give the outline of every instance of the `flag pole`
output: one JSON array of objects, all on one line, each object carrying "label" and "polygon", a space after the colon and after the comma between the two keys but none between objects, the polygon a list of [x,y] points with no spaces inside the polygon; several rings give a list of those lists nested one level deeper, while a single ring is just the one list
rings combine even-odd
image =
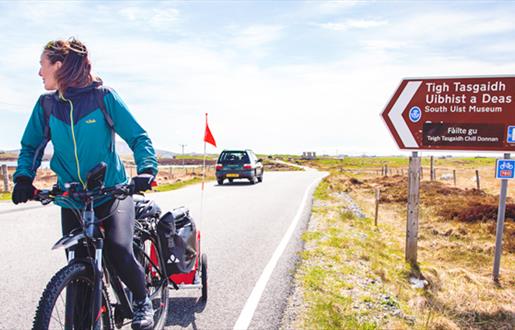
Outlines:
[{"label": "flag pole", "polygon": [[[206,142],[204,138],[204,147],[203,164],[202,182],[202,192],[204,191],[204,187],[206,174]],[[205,116],[206,124],[206,128],[207,126],[207,118],[208,114],[206,112]]]},{"label": "flag pole", "polygon": [[[204,146],[203,165],[202,175],[201,194],[200,213],[199,225],[201,226],[202,219],[203,215],[203,210],[204,190],[205,185],[206,169],[206,143],[204,140]],[[207,124],[207,112],[206,115],[206,126]]]}]

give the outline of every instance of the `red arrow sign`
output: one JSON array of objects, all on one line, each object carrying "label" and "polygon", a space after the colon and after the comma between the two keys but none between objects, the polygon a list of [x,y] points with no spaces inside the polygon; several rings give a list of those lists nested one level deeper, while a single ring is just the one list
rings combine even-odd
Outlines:
[{"label": "red arrow sign", "polygon": [[515,124],[515,76],[503,77],[432,78],[404,79],[383,112],[382,116],[398,145],[402,149],[502,151],[515,151],[515,137],[512,129]]}]

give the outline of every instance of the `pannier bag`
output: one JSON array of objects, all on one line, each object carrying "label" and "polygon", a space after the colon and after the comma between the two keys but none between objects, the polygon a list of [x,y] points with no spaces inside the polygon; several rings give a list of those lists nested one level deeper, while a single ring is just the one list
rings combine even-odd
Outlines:
[{"label": "pannier bag", "polygon": [[195,264],[197,254],[196,237],[196,227],[194,222],[189,214],[189,210],[185,207],[181,207],[163,215],[157,225],[157,230],[162,249],[166,260],[166,267],[167,275],[182,273],[187,273],[191,272]]}]

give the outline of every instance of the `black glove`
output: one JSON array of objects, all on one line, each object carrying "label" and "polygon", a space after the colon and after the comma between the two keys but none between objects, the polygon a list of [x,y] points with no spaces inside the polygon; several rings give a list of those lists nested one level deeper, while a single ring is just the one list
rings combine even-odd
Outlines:
[{"label": "black glove", "polygon": [[16,179],[12,195],[12,200],[14,204],[25,203],[34,196],[36,189],[32,184],[33,180],[31,178],[24,176],[20,176],[16,178]]},{"label": "black glove", "polygon": [[152,186],[152,182],[154,181],[154,175],[147,173],[142,173],[132,178],[132,183],[134,187],[134,192],[142,192],[148,190],[150,190]]}]

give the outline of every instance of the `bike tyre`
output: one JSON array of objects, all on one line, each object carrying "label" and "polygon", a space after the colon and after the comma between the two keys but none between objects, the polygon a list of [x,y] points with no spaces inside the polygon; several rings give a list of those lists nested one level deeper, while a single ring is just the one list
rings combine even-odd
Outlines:
[{"label": "bike tyre", "polygon": [[[93,285],[93,275],[90,266],[84,263],[73,263],[64,267],[54,275],[47,285],[39,301],[33,323],[33,330],[44,330],[48,329],[52,318],[52,313],[57,300],[61,294],[70,283],[81,280]],[[102,306],[106,309],[102,314],[102,330],[113,330],[113,315],[109,298],[106,288],[104,285],[102,295],[103,299]]]},{"label": "bike tyre", "polygon": [[[146,282],[147,290],[151,292],[151,298],[154,307],[154,311],[157,312],[154,317],[154,330],[159,330],[163,329],[166,323],[169,303],[168,277],[162,278],[163,282],[158,286],[152,285],[153,281],[151,279],[154,277],[149,268],[149,261],[141,254],[141,250],[135,249],[135,254],[136,258],[140,263],[144,269]],[[153,250],[157,257],[157,265],[166,277],[166,261],[164,258],[159,245],[159,238],[155,235],[151,237],[147,237],[140,243],[143,245],[147,244],[144,242],[149,242],[154,250]],[[162,297],[157,302],[152,296],[156,297],[157,296]]]},{"label": "bike tyre", "polygon": [[202,253],[201,258],[201,281],[202,285],[201,296],[201,300],[205,303],[207,302],[208,294],[208,275],[207,270],[208,266],[207,261],[207,255],[204,253]]}]

